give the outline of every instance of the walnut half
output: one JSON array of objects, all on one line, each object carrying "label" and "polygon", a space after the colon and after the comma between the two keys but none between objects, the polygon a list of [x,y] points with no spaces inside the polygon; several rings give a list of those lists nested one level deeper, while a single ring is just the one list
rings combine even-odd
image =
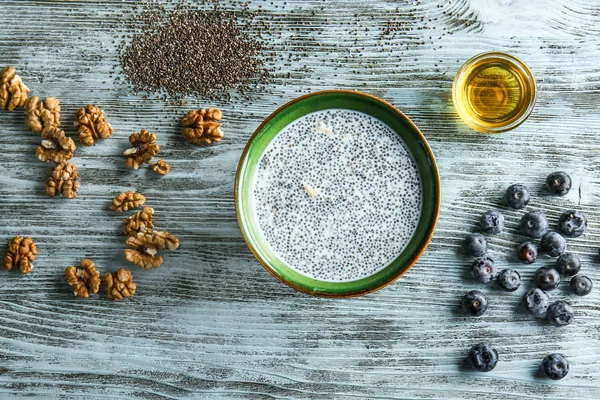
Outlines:
[{"label": "walnut half", "polygon": [[208,110],[202,109],[190,111],[181,121],[182,133],[185,139],[190,143],[201,146],[210,144],[214,142],[219,142],[224,138],[224,134],[220,128],[222,126],[219,122],[222,118],[222,113],[219,109],[213,108],[209,108]]},{"label": "walnut half", "polygon": [[164,176],[170,172],[170,165],[166,160],[162,159],[152,164],[152,169],[154,173]]},{"label": "walnut half", "polygon": [[129,191],[120,194],[114,198],[111,206],[111,210],[118,212],[126,211],[132,208],[140,207],[145,203],[146,199],[141,193],[136,193]]},{"label": "walnut half", "polygon": [[61,110],[59,101],[54,97],[49,97],[42,101],[41,102],[37,96],[33,96],[26,101],[24,105],[24,111],[26,116],[25,125],[34,132],[44,134],[44,132],[60,126],[60,114]]},{"label": "walnut half", "polygon": [[113,132],[113,128],[105,119],[105,113],[95,105],[88,105],[87,107],[78,109],[76,113],[76,120],[75,124],[78,128],[81,143],[85,146],[92,146],[97,138],[106,139],[112,136]]},{"label": "walnut half", "polygon": [[5,252],[2,265],[4,269],[9,271],[18,266],[21,272],[24,274],[30,273],[33,267],[32,264],[37,255],[37,248],[31,237],[24,238],[21,236],[15,236],[8,244],[6,252]]},{"label": "walnut half", "polygon": [[36,151],[36,158],[41,161],[52,161],[56,163],[62,163],[71,159],[76,148],[75,142],[69,137],[65,135],[64,131],[57,127],[54,127],[49,130],[45,130],[41,133],[43,139],[40,146],[39,145]]},{"label": "walnut half", "polygon": [[17,107],[22,107],[25,103],[28,97],[29,90],[22,81],[20,76],[16,74],[16,69],[13,67],[5,67],[0,72],[0,109],[7,109],[12,112]]},{"label": "walnut half", "polygon": [[121,268],[119,270],[111,273],[107,272],[104,276],[104,284],[105,282],[108,297],[116,301],[119,301],[125,298],[131,297],[135,294],[137,286],[133,281],[133,277],[131,271]]},{"label": "walnut half", "polygon": [[166,232],[148,230],[144,232],[139,232],[134,236],[130,236],[126,242],[127,246],[132,247],[132,249],[125,249],[124,252],[126,260],[131,263],[135,264],[145,269],[158,268],[163,264],[163,257],[157,254],[160,250],[167,248],[172,251],[178,248],[180,243],[178,238]]},{"label": "walnut half", "polygon": [[127,158],[127,167],[137,170],[144,163],[149,164],[152,159],[159,151],[160,147],[156,142],[156,135],[146,130],[141,130],[140,132],[136,132],[129,136],[129,141],[132,146],[131,148],[126,150],[124,154]]},{"label": "walnut half", "polygon": [[53,169],[46,185],[46,192],[48,196],[53,197],[59,194],[68,199],[75,199],[80,183],[78,177],[77,169],[74,164],[67,162],[63,162],[56,165]]},{"label": "walnut half", "polygon": [[136,236],[138,232],[144,232],[148,230],[152,230],[154,226],[154,210],[150,207],[145,207],[140,211],[138,211],[133,215],[124,219],[123,229],[124,233],[128,236]]},{"label": "walnut half", "polygon": [[65,276],[68,282],[73,289],[73,292],[75,296],[83,298],[88,298],[90,293],[94,294],[98,292],[101,281],[99,272],[97,271],[94,263],[89,259],[83,259],[80,264],[80,267],[70,266],[65,269]]}]

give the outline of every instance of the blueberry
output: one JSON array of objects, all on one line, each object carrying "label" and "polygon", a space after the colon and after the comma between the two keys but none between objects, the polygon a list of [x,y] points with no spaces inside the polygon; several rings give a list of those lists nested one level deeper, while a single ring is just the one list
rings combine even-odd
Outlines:
[{"label": "blueberry", "polygon": [[548,291],[553,290],[557,288],[560,282],[560,276],[557,270],[553,268],[549,267],[540,267],[536,272],[534,276],[535,281],[538,287],[543,290]]},{"label": "blueberry", "polygon": [[541,367],[544,374],[549,378],[553,380],[559,380],[563,378],[568,374],[569,370],[569,363],[565,356],[561,354],[555,353],[547,356],[543,359]]},{"label": "blueberry", "polygon": [[537,260],[538,254],[538,250],[537,245],[531,242],[525,242],[518,246],[517,250],[518,258],[524,263],[529,264],[533,263]]},{"label": "blueberry", "polygon": [[570,286],[574,293],[579,296],[584,296],[589,294],[592,290],[593,284],[591,279],[586,276],[579,275],[572,278],[570,282]]},{"label": "blueberry", "polygon": [[570,210],[563,213],[559,218],[558,225],[559,229],[564,236],[572,238],[577,237],[583,235],[587,226],[587,219],[584,213],[578,210]]},{"label": "blueberry", "polygon": [[570,253],[563,253],[558,259],[556,264],[556,268],[561,275],[568,276],[572,276],[576,275],[579,271],[581,267],[581,263],[580,259],[576,254]]},{"label": "blueberry", "polygon": [[535,288],[530,290],[524,295],[523,300],[526,311],[527,311],[537,317],[541,317],[546,316],[547,312],[550,302],[549,296],[545,292],[538,288]]},{"label": "blueberry", "polygon": [[480,372],[488,372],[494,369],[498,361],[498,354],[496,350],[488,343],[479,343],[471,348],[469,355],[469,360],[473,369]]},{"label": "blueberry", "polygon": [[502,289],[509,292],[516,291],[520,287],[521,283],[521,277],[518,271],[509,269],[503,269],[499,274],[497,278],[497,282]]},{"label": "blueberry", "polygon": [[470,255],[474,257],[480,257],[484,256],[487,252],[487,242],[484,236],[478,233],[474,233],[466,237],[464,244],[465,251]]},{"label": "blueberry", "polygon": [[521,209],[525,207],[529,203],[530,199],[530,194],[529,189],[524,185],[516,184],[508,187],[505,193],[504,198],[505,205],[510,208],[515,209]]},{"label": "blueberry", "polygon": [[486,258],[475,260],[472,266],[471,273],[474,278],[478,281],[482,283],[489,283],[494,280],[497,276],[497,270],[492,259],[486,257]]},{"label": "blueberry", "polygon": [[572,181],[569,175],[564,172],[560,171],[551,173],[546,179],[546,185],[549,191],[553,195],[559,196],[563,196],[568,193],[572,186]]},{"label": "blueberry", "polygon": [[472,316],[480,316],[484,314],[488,307],[488,301],[486,297],[482,292],[475,290],[466,293],[463,297],[462,301],[464,312]]},{"label": "blueberry", "polygon": [[498,234],[503,230],[504,226],[504,217],[502,213],[498,211],[494,210],[489,210],[482,215],[480,219],[480,226],[482,230],[486,233],[491,234]]},{"label": "blueberry", "polygon": [[571,305],[564,301],[557,301],[550,304],[547,311],[547,318],[553,325],[558,327],[567,325],[571,323],[574,315],[574,311]]},{"label": "blueberry", "polygon": [[543,211],[537,210],[528,213],[523,216],[520,222],[520,229],[522,234],[535,238],[541,237],[547,232],[549,225],[546,217]]},{"label": "blueberry", "polygon": [[552,257],[557,257],[565,252],[567,245],[566,240],[563,236],[558,233],[554,231],[550,231],[543,236],[541,240],[541,249],[547,254]]}]

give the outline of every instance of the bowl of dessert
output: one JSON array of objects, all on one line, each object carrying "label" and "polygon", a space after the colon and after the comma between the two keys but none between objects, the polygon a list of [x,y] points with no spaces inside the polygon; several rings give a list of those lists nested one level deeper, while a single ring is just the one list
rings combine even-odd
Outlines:
[{"label": "bowl of dessert", "polygon": [[367,294],[390,284],[409,270],[424,252],[434,233],[440,206],[440,180],[435,158],[424,136],[414,123],[394,106],[374,96],[354,91],[332,90],[304,95],[284,105],[267,118],[255,131],[242,154],[237,171],[235,187],[235,204],[240,229],[251,251],[268,272],[287,285],[308,294],[327,297],[347,297]]}]

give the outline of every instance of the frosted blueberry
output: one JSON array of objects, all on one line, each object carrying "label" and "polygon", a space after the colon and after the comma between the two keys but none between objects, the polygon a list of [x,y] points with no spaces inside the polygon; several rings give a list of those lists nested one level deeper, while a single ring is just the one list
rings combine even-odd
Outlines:
[{"label": "frosted blueberry", "polygon": [[484,283],[489,283],[496,279],[497,275],[497,270],[492,259],[486,257],[486,258],[475,260],[472,265],[471,272],[472,276],[479,282]]},{"label": "frosted blueberry", "polygon": [[577,275],[572,278],[570,282],[570,286],[572,290],[576,295],[580,296],[584,296],[589,294],[592,290],[593,284],[592,280],[588,277],[583,275]]},{"label": "frosted blueberry", "polygon": [[535,238],[541,237],[547,232],[549,225],[546,217],[544,212],[540,210],[537,210],[524,214],[520,222],[520,230],[522,234]]},{"label": "frosted blueberry", "polygon": [[576,254],[572,253],[564,253],[557,259],[556,268],[561,275],[568,276],[572,276],[576,275],[579,271],[581,267],[581,263],[580,259]]},{"label": "frosted blueberry", "polygon": [[564,172],[560,171],[558,172],[554,172],[548,175],[546,179],[546,186],[551,194],[558,196],[563,196],[567,194],[570,190],[572,186],[572,181],[569,175]]},{"label": "frosted blueberry", "polygon": [[484,236],[478,233],[474,233],[467,236],[464,243],[464,246],[466,253],[474,257],[480,257],[484,256],[487,252],[487,242]]},{"label": "frosted blueberry", "polygon": [[571,323],[574,315],[574,311],[571,305],[564,301],[557,301],[550,304],[547,311],[547,318],[553,325],[558,327],[565,326]]},{"label": "frosted blueberry", "polygon": [[498,285],[504,290],[509,292],[516,291],[520,287],[521,283],[521,277],[518,271],[510,269],[504,269],[498,274],[497,281]]},{"label": "frosted blueberry", "polygon": [[539,288],[546,291],[550,291],[556,289],[560,282],[560,276],[557,270],[553,268],[549,267],[540,267],[535,273],[534,279],[536,283]]},{"label": "frosted blueberry", "polygon": [[541,317],[546,316],[547,312],[550,302],[549,296],[545,292],[538,288],[535,288],[530,290],[524,295],[523,300],[524,306],[527,312],[537,317]]},{"label": "frosted blueberry", "polygon": [[496,210],[489,210],[483,214],[480,218],[480,226],[482,230],[486,233],[491,234],[498,234],[503,230],[504,226],[504,217],[502,213]]},{"label": "frosted blueberry", "polygon": [[479,343],[472,347],[469,353],[469,360],[471,365],[474,370],[481,372],[488,372],[494,369],[497,364],[498,360],[498,354],[496,350],[488,343]]},{"label": "frosted blueberry", "polygon": [[568,374],[570,367],[569,363],[565,356],[557,353],[554,353],[547,356],[543,359],[541,367],[543,372],[545,376],[553,380],[559,380],[564,378]]},{"label": "frosted blueberry", "polygon": [[508,187],[505,193],[504,198],[505,205],[510,208],[515,209],[521,209],[525,207],[530,201],[530,193],[528,188],[524,185],[519,184],[515,184]]},{"label": "frosted blueberry", "polygon": [[538,257],[538,249],[537,245],[531,242],[526,242],[521,244],[517,248],[517,253],[518,257],[523,263],[528,264],[534,263]]},{"label": "frosted blueberry", "polygon": [[488,301],[486,296],[482,292],[475,290],[466,293],[463,297],[462,302],[463,306],[463,310],[468,314],[472,316],[480,316],[484,314],[488,307]]},{"label": "frosted blueberry", "polygon": [[583,235],[587,226],[587,218],[584,213],[578,210],[570,210],[565,212],[559,217],[558,226],[560,231],[564,236],[572,238],[577,237]]},{"label": "frosted blueberry", "polygon": [[542,250],[547,254],[552,257],[557,257],[565,252],[567,247],[567,243],[564,237],[558,233],[554,231],[550,231],[543,236],[541,242],[541,246]]}]

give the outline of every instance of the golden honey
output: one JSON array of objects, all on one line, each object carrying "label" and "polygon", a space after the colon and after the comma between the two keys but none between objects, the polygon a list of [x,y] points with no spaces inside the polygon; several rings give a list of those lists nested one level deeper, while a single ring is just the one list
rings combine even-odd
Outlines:
[{"label": "golden honey", "polygon": [[527,118],[533,109],[536,96],[536,87],[534,78],[528,67],[520,60],[510,55],[503,53],[485,53],[472,58],[463,65],[455,77],[452,93],[455,107],[462,120],[468,125],[479,132],[490,133],[499,133],[515,128]]}]

